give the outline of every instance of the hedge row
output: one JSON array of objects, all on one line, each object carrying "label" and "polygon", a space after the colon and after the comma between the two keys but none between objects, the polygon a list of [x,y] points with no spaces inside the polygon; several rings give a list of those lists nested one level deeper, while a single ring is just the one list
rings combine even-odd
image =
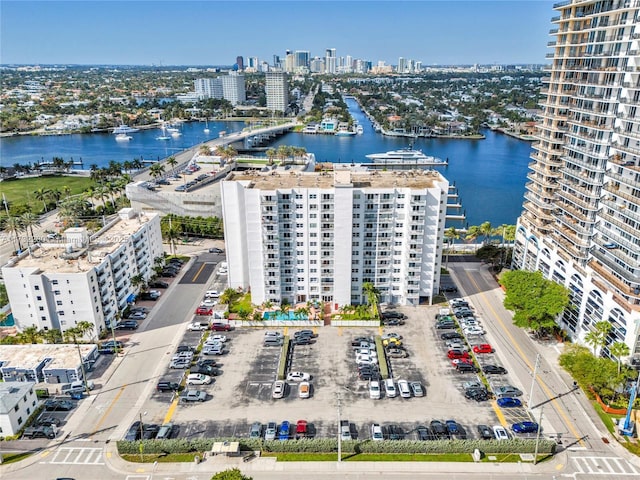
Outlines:
[{"label": "hedge row", "polygon": [[375,338],[376,351],[378,359],[378,363],[380,370],[381,379],[385,380],[389,378],[388,365],[387,366],[386,353],[383,344],[381,336],[377,335]]},{"label": "hedge row", "polygon": [[[138,454],[142,443],[142,452],[150,454],[200,452],[211,450],[214,442],[227,441],[234,441],[239,442],[241,450],[246,451],[260,450],[266,452],[274,452],[329,453],[337,451],[337,439],[330,438],[306,439],[295,441],[263,441],[259,439],[233,438],[218,438],[214,439],[196,439],[188,440],[184,439],[129,441],[119,441],[117,445],[119,454]],[[507,441],[487,440],[446,440],[420,441],[404,440],[375,442],[368,440],[342,441],[342,451],[350,453],[425,453],[430,454],[453,453],[472,453],[476,448],[484,453],[494,454],[509,453],[535,453],[535,439],[512,439]],[[555,453],[556,444],[553,440],[540,439],[538,451],[542,454],[551,454]]]},{"label": "hedge row", "polygon": [[288,359],[290,346],[290,337],[286,334],[283,339],[283,343],[277,372],[277,376],[278,380],[284,380],[286,376],[286,371],[288,363]]}]

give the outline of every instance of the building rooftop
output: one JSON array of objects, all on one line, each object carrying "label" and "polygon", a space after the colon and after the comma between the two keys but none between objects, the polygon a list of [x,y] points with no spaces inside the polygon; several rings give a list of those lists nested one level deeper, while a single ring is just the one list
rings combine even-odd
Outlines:
[{"label": "building rooftop", "polygon": [[0,382],[0,414],[8,414],[18,403],[36,384],[33,382]]},{"label": "building rooftop", "polygon": [[266,173],[254,171],[238,172],[233,172],[226,177],[225,181],[250,181],[246,188],[250,188],[262,190],[272,190],[294,188],[312,188],[327,189],[344,187],[363,188],[400,188],[423,189],[435,187],[437,182],[443,182],[447,180],[438,172],[434,170],[380,171],[370,171],[356,168],[352,169],[346,166],[342,168],[337,168],[331,172],[307,172],[274,170]]},{"label": "building rooftop", "polygon": [[[0,368],[4,370],[13,368],[20,369],[35,369],[46,359],[50,359],[46,366],[47,369],[75,369],[79,367],[80,361],[78,354],[78,347],[74,344],[32,344],[28,345],[0,345]],[[79,347],[83,358],[87,358],[92,351],[97,348],[95,344],[80,344]]]},{"label": "building rooftop", "polygon": [[62,239],[39,244],[39,248],[32,248],[28,251],[24,252],[17,258],[9,262],[8,267],[39,269],[40,273],[74,273],[87,272],[102,262],[106,256],[114,252],[123,243],[127,242],[132,234],[139,230],[142,224],[146,223],[158,215],[154,213],[145,213],[136,215],[129,209],[123,209],[117,218],[94,235],[89,236],[84,228],[73,227],[64,231]]}]

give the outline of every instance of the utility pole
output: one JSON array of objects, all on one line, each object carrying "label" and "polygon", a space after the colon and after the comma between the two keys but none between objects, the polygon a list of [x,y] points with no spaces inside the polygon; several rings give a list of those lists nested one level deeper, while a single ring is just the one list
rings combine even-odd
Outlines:
[{"label": "utility pole", "polygon": [[539,363],[540,358],[540,354],[538,353],[536,357],[536,360],[533,372],[532,381],[529,397],[529,409],[531,409],[533,404],[533,393],[536,380]]},{"label": "utility pole", "polygon": [[544,405],[543,404],[540,408],[540,415],[538,421],[538,425],[536,437],[535,448],[533,464],[536,465],[537,463],[537,459],[539,448],[540,433],[542,426],[542,421]]},{"label": "utility pole", "polygon": [[342,444],[341,437],[341,401],[340,392],[338,392],[337,395],[337,402],[338,424],[338,456],[337,461],[341,463],[341,452],[342,448],[341,442]]}]

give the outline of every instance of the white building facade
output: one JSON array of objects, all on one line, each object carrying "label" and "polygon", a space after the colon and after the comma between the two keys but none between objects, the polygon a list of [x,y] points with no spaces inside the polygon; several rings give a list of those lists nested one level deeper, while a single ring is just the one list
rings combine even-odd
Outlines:
[{"label": "white building facade", "polygon": [[6,437],[16,435],[25,425],[27,420],[34,412],[37,408],[39,402],[34,389],[36,383],[30,382],[0,382],[0,437]]},{"label": "white building facade", "polygon": [[245,76],[236,72],[229,72],[229,75],[219,77],[222,81],[222,90],[224,99],[228,100],[233,106],[244,103],[246,99]]},{"label": "white building facade", "polygon": [[447,203],[448,181],[437,172],[358,172],[345,169],[327,173],[277,172],[262,174],[231,174],[221,185],[230,288],[251,289],[253,303],[289,301],[293,303],[317,300],[342,305],[367,303],[362,289],[365,282],[373,283],[380,292],[380,301],[391,304],[412,305],[430,301],[439,290],[441,256]]},{"label": "white building facade", "polygon": [[288,76],[286,72],[268,72],[266,75],[265,91],[266,95],[267,109],[274,111],[285,112],[289,104]]},{"label": "white building facade", "polygon": [[137,214],[131,209],[122,209],[117,218],[91,237],[84,228],[68,228],[64,233],[65,239],[63,243],[40,244],[3,267],[2,271],[16,326],[20,331],[30,326],[36,326],[39,330],[58,329],[63,332],[83,321],[94,323],[96,335],[115,321],[116,314],[124,308],[138,289],[131,282],[132,277],[139,275],[146,281],[153,275],[154,258],[163,255],[160,219],[157,214]]},{"label": "white building facade", "polygon": [[195,93],[198,99],[205,99],[209,98],[222,99],[223,97],[223,92],[222,79],[219,77],[215,78],[202,78],[194,80]]},{"label": "white building facade", "polygon": [[561,2],[554,7],[560,14],[551,20],[555,25],[550,34],[555,38],[549,44],[554,50],[543,107],[542,122],[538,127],[522,214],[518,222],[514,255],[514,268],[541,271],[546,277],[568,287],[573,308],[567,309],[559,323],[575,340],[582,341],[598,321],[608,321],[612,327],[600,353],[609,357],[611,344],[622,341],[628,345],[632,355],[640,355],[640,114],[640,59],[639,26],[640,1],[577,1]]}]

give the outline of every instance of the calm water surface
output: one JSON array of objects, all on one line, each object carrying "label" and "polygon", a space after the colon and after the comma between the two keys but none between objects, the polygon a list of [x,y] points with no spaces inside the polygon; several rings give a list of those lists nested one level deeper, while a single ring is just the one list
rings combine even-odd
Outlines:
[{"label": "calm water surface", "polygon": [[[514,224],[521,211],[531,144],[486,129],[486,140],[417,139],[414,146],[427,154],[449,160],[449,166],[436,167],[449,181],[458,187],[469,225],[476,225],[489,220],[493,225]],[[138,158],[149,160],[164,158],[197,144],[217,138],[220,131],[237,132],[245,126],[243,122],[209,122],[209,134],[204,133],[204,122],[184,123],[181,128],[182,136],[164,142],[156,139],[161,133],[159,129],[140,131],[132,134],[133,138],[130,142],[117,142],[112,134],[92,134],[37,137],[13,137],[0,139],[0,163],[4,166],[27,162],[50,161],[55,155],[67,160],[83,161],[85,170],[91,165],[105,166],[112,160],[121,162]],[[367,162],[366,155],[407,147],[410,139],[385,137],[374,132],[369,121],[352,99],[346,99],[353,117],[364,127],[364,134],[352,137],[342,137],[289,133],[277,139],[271,146],[276,147],[282,144],[300,146],[315,154],[317,161],[340,162]]]}]

